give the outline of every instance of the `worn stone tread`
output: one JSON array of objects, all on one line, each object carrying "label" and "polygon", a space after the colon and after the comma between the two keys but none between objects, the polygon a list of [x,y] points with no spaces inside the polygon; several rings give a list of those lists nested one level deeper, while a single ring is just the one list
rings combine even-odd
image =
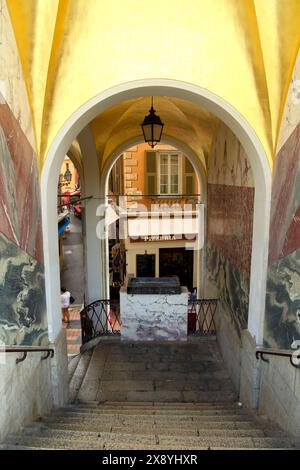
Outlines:
[{"label": "worn stone tread", "polygon": [[94,433],[90,436],[85,433],[83,437],[80,432],[76,436],[76,432],[72,431],[64,434],[57,431],[52,433],[48,431],[47,435],[29,436],[23,435],[8,439],[8,444],[25,446],[42,447],[77,449],[125,449],[129,448],[138,449],[143,449],[149,446],[155,449],[158,445],[166,449],[170,447],[183,448],[187,449],[200,447],[205,448],[212,447],[229,448],[227,447],[237,448],[295,448],[289,439],[278,438],[254,437],[188,437],[184,436],[180,437],[168,437],[156,435],[150,436],[146,436],[142,435],[136,436],[128,434],[114,435],[107,433],[99,433],[97,438]]},{"label": "worn stone tread", "polygon": [[[217,437],[265,437],[264,432],[258,428],[253,428],[243,429],[235,427],[235,429],[222,428],[199,428],[198,426],[192,427],[180,427],[179,429],[168,426],[153,425],[149,426],[141,425],[140,426],[130,427],[130,434],[135,436],[141,434],[148,435],[175,436],[179,438],[183,436],[198,437],[204,436]],[[84,426],[79,424],[76,425],[72,424],[72,431],[80,432],[84,439],[85,432],[90,433],[90,432],[99,433],[111,433],[117,435],[127,433],[128,429],[128,426],[114,425],[109,424],[105,425],[88,425]],[[52,430],[69,431],[69,425],[62,423],[54,423],[47,426]]]},{"label": "worn stone tread", "polygon": [[72,402],[76,400],[78,394],[86,373],[92,355],[92,351],[88,351],[83,354],[80,355],[80,359],[74,372],[70,382],[69,385],[69,400]]},{"label": "worn stone tread", "polygon": [[80,360],[81,355],[79,354],[71,358],[70,359],[68,365],[68,377],[69,385],[71,381],[77,367]]}]

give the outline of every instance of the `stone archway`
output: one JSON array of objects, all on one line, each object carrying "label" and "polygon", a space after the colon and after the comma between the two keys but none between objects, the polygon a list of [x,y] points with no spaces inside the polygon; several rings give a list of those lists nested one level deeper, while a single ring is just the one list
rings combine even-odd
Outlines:
[{"label": "stone archway", "polygon": [[179,81],[163,79],[152,79],[126,83],[106,90],[85,103],[67,120],[53,141],[47,153],[42,173],[42,206],[47,306],[50,340],[54,341],[61,329],[59,312],[59,274],[57,250],[56,215],[55,199],[56,183],[61,161],[73,141],[82,130],[92,119],[105,110],[121,101],[147,95],[172,96],[192,102],[208,109],[224,122],[234,133],[243,145],[252,168],[256,191],[255,192],[253,230],[252,255],[248,323],[248,329],[258,345],[262,342],[266,283],[269,230],[271,183],[271,172],[266,154],[261,143],[252,128],[240,113],[223,99],[200,87]]}]

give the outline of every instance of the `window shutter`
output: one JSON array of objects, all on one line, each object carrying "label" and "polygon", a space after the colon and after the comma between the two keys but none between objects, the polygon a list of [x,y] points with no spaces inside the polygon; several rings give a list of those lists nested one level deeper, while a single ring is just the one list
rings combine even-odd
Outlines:
[{"label": "window shutter", "polygon": [[183,190],[184,194],[194,194],[195,188],[195,174],[193,166],[187,157],[183,157],[184,159],[183,166],[184,170],[183,175]]},{"label": "window shutter", "polygon": [[145,184],[146,194],[149,195],[153,195],[157,193],[157,171],[156,156],[156,152],[154,151],[145,151]]}]

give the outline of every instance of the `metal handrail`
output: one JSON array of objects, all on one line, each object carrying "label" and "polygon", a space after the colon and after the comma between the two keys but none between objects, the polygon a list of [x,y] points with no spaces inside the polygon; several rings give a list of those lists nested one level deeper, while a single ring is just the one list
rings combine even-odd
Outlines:
[{"label": "metal handrail", "polygon": [[9,353],[23,353],[22,357],[16,359],[16,364],[18,364],[26,359],[28,353],[31,352],[46,352],[46,356],[42,356],[41,360],[46,360],[50,355],[50,359],[54,357],[54,349],[52,348],[48,348],[28,347],[8,347],[4,346],[4,347],[0,349],[0,352]]},{"label": "metal handrail", "polygon": [[[300,350],[298,349],[292,352],[284,350],[275,350],[263,348],[258,348],[260,349],[256,349],[255,355],[257,360],[261,359],[263,361],[269,363],[268,359],[264,358],[264,355],[269,355],[283,357],[289,357],[291,365],[296,368],[300,368]],[[297,359],[298,363],[293,362],[294,359]]]}]

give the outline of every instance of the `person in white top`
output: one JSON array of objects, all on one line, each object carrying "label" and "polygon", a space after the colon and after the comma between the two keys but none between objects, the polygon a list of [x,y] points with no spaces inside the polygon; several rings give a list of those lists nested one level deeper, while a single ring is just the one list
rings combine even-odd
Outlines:
[{"label": "person in white top", "polygon": [[61,302],[62,318],[63,322],[69,324],[70,322],[69,312],[70,300],[71,295],[69,291],[65,290],[67,289],[63,287],[61,289]]}]

